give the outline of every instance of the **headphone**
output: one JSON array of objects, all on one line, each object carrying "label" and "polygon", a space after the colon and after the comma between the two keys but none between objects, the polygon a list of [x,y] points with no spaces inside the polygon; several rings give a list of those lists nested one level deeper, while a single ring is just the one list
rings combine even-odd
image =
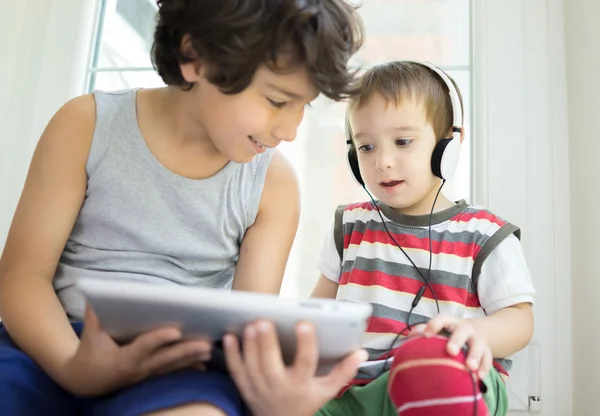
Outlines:
[{"label": "headphone", "polygon": [[[453,119],[451,137],[441,139],[437,142],[432,154],[431,163],[432,173],[437,177],[444,180],[448,180],[455,172],[458,165],[460,154],[461,135],[463,119],[462,108],[458,93],[454,85],[447,75],[440,69],[431,63],[422,61],[404,60],[400,62],[406,62],[415,63],[427,67],[438,75],[448,88],[450,98],[452,107]],[[348,151],[347,160],[350,170],[358,184],[364,187],[365,184],[360,172],[356,150],[352,140],[352,133],[347,111],[346,115],[345,130],[346,142]]]}]

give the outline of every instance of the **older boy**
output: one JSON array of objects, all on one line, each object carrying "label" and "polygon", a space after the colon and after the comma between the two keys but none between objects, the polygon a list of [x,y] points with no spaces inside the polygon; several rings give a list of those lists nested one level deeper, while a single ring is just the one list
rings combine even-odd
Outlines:
[{"label": "older boy", "polygon": [[278,293],[299,217],[298,187],[291,166],[274,148],[283,141],[294,140],[305,106],[320,93],[337,100],[353,92],[353,74],[347,70],[347,60],[361,45],[361,31],[354,9],[342,0],[299,1],[293,0],[160,0],[152,57],[166,88],[100,92],[75,98],[58,110],[39,141],[0,263],[0,414],[123,415],[155,414],[236,415],[243,411],[241,399],[227,373],[197,370],[210,358],[210,346],[203,342],[180,342],[181,335],[175,327],[152,331],[124,346],[116,345],[100,326],[73,284],[81,276]]}]

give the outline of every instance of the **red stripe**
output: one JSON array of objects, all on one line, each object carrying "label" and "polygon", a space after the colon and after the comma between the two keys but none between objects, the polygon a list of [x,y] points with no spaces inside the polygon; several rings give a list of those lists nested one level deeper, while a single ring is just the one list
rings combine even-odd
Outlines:
[{"label": "red stripe", "polygon": [[488,211],[484,210],[480,210],[473,212],[464,212],[460,214],[453,219],[456,221],[467,222],[473,219],[482,219],[487,220],[501,227],[506,224],[506,221],[498,217],[492,213]]},{"label": "red stripe", "polygon": [[407,325],[403,322],[396,320],[388,318],[376,317],[374,316],[369,319],[368,324],[366,331],[370,333],[389,333],[398,334],[404,331],[403,334],[404,335],[409,331],[405,331]]},{"label": "red stripe", "polygon": [[346,386],[342,387],[338,393],[335,398],[339,398],[343,396],[344,393],[352,387],[355,386],[365,385],[369,383],[375,379],[352,379]]},{"label": "red stripe", "polygon": [[366,202],[361,202],[348,204],[344,210],[345,211],[352,211],[356,209],[360,209],[370,211],[374,211],[375,209],[373,203],[369,201],[364,201]]},{"label": "red stripe", "polygon": [[[467,222],[473,219],[482,219],[487,220],[499,226],[502,226],[506,224],[506,221],[487,210],[483,209],[478,209],[475,211],[461,212],[454,217],[449,220],[454,221]],[[349,212],[358,209],[369,211],[374,211],[375,209],[371,201],[364,201],[366,202],[353,203],[349,204],[345,207],[344,211]]]},{"label": "red stripe", "polygon": [[[349,272],[343,272],[340,278],[340,285],[346,285],[350,283],[366,287],[379,286],[391,291],[416,295],[424,283],[422,280],[417,280],[402,276],[396,276],[387,274],[381,271],[366,271],[358,269],[354,269]],[[439,301],[449,301],[465,305],[467,307],[479,307],[480,304],[476,295],[463,288],[455,288],[442,284],[430,283]],[[429,299],[435,299],[431,290],[427,287],[422,297]]]},{"label": "red stripe", "polygon": [[[432,239],[431,244],[432,254],[438,254],[442,253],[455,255],[464,258],[473,257],[481,248],[476,242],[468,243],[460,242],[438,241]],[[396,246],[386,231],[376,231],[368,229],[364,232],[353,231],[349,236],[347,233],[344,237],[344,247],[348,248],[350,244],[359,246],[361,242],[376,243],[381,243]],[[405,234],[391,233],[396,242],[404,249],[420,249],[429,252],[429,238],[420,238],[411,234]]]},{"label": "red stripe", "polygon": [[495,361],[493,363],[493,367],[500,373],[507,377],[509,376],[509,374],[500,364]]}]

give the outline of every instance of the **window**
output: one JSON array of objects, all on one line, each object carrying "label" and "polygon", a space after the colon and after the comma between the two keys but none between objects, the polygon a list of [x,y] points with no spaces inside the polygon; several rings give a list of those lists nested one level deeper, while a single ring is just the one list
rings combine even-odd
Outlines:
[{"label": "window", "polygon": [[[471,200],[471,148],[470,144],[471,106],[471,0],[367,0],[359,10],[365,24],[366,43],[351,64],[366,67],[372,64],[394,59],[413,59],[430,61],[443,68],[455,79],[461,90],[464,102],[466,135],[462,148],[461,163],[455,176],[447,185],[444,191],[449,198]],[[296,167],[301,183],[303,205],[301,223],[288,265],[282,291],[284,296],[308,296],[318,275],[315,264],[321,243],[331,224],[335,207],[339,204],[368,198],[362,189],[355,184],[350,175],[345,161],[344,118],[345,105],[320,97],[307,112],[299,130],[298,138],[292,143],[283,143],[280,148]],[[148,87],[164,85],[152,68],[149,51],[151,46],[156,5],[152,0],[101,0],[100,15],[93,59],[89,74],[88,89],[117,89],[133,87]]]}]

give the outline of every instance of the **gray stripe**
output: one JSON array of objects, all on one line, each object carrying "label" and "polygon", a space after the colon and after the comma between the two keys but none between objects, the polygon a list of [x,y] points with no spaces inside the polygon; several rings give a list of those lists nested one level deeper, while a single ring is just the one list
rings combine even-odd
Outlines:
[{"label": "gray stripe", "polygon": [[481,273],[481,269],[484,262],[498,245],[511,234],[513,234],[520,239],[520,229],[516,226],[510,223],[507,223],[484,243],[474,262],[472,274],[473,287],[476,289],[478,280]]},{"label": "gray stripe", "polygon": [[[410,226],[427,226],[429,223],[429,215],[422,215],[414,216],[402,214],[396,211],[390,207],[380,202],[378,204],[384,215],[392,220],[392,221]],[[468,205],[465,200],[460,200],[453,206],[444,210],[433,213],[431,220],[432,225],[435,224],[441,223],[450,219],[467,209]]]},{"label": "gray stripe", "polygon": [[[373,309],[372,316],[378,318],[390,319],[401,323],[406,324],[408,317],[408,312],[406,311],[396,309],[383,305],[376,303],[372,303]],[[421,323],[427,322],[430,318],[423,315],[417,314],[413,311],[411,315],[411,325],[415,325]]]},{"label": "gray stripe", "polygon": [[343,213],[346,205],[341,205],[336,208],[334,218],[334,240],[339,257],[341,260],[343,257],[344,240],[343,225]]},{"label": "gray stripe", "polygon": [[[394,263],[382,260],[378,258],[373,259],[361,257],[358,257],[354,260],[347,260],[343,263],[342,272],[350,272],[356,269],[370,273],[378,271],[393,276],[397,276],[419,281],[424,283],[424,277],[427,278],[428,274],[428,267],[419,267],[418,270],[422,273],[423,277],[419,274],[411,264],[406,264]],[[440,284],[454,288],[466,290],[474,294],[468,274],[458,274],[435,269],[435,262],[436,258],[434,256],[429,280],[430,284]],[[399,255],[404,255],[399,251]]]}]

